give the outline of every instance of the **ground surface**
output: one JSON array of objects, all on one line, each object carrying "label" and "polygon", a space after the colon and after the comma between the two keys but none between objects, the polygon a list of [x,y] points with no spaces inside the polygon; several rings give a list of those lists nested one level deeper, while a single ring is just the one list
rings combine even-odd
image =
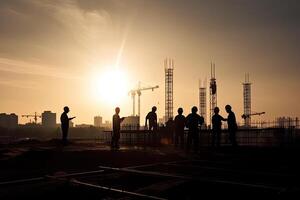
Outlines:
[{"label": "ground surface", "polygon": [[33,199],[50,199],[62,197],[77,199],[198,199],[202,197],[215,198],[250,199],[264,197],[270,199],[296,199],[300,197],[299,170],[299,157],[298,150],[292,149],[266,148],[242,148],[234,149],[227,147],[216,149],[202,148],[199,153],[188,153],[172,146],[154,147],[147,147],[123,146],[119,151],[112,151],[105,145],[92,141],[76,141],[65,147],[61,146],[57,140],[44,142],[29,141],[12,145],[8,145],[0,147],[0,199],[20,199],[26,197]]}]

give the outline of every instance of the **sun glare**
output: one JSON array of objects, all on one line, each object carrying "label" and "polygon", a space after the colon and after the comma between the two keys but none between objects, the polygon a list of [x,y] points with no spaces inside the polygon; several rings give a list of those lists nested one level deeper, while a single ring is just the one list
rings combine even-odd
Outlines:
[{"label": "sun glare", "polygon": [[102,101],[103,101],[108,104],[113,105],[118,104],[123,101],[128,97],[128,90],[129,92],[127,74],[123,71],[119,69],[110,69],[112,70],[107,70],[99,74],[94,74],[93,81],[92,80],[93,90],[94,96]]}]

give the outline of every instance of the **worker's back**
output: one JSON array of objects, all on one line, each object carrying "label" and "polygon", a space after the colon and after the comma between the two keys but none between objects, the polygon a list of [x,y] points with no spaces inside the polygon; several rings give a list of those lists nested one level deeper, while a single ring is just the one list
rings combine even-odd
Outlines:
[{"label": "worker's back", "polygon": [[234,112],[230,111],[228,115],[227,121],[228,125],[228,129],[234,130],[238,129],[237,128],[236,118]]},{"label": "worker's back", "polygon": [[175,124],[175,131],[180,131],[184,130],[184,128],[186,123],[186,119],[184,115],[177,115],[175,118],[174,122]]},{"label": "worker's back", "polygon": [[154,112],[152,111],[148,113],[146,117],[146,120],[149,120],[149,126],[155,126],[157,123],[157,114]]},{"label": "worker's back", "polygon": [[199,129],[198,128],[198,126],[203,124],[204,120],[203,117],[202,117],[196,113],[192,113],[188,115],[186,119],[186,126],[191,130]]},{"label": "worker's back", "polygon": [[212,126],[213,130],[221,130],[222,123],[222,119],[224,122],[224,118],[220,115],[218,114],[214,114],[216,115],[213,115],[212,120]]}]

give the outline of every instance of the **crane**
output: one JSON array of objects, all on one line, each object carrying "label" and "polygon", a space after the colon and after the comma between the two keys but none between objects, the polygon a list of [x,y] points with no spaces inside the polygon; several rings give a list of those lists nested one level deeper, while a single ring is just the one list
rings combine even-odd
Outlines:
[{"label": "crane", "polygon": [[138,97],[138,116],[140,116],[140,101],[141,91],[150,90],[155,91],[153,90],[159,88],[159,86],[158,85],[154,86],[146,87],[142,87],[141,88],[140,83],[139,81],[138,88],[130,90],[129,93],[131,95],[133,103],[133,116],[135,116],[135,96],[137,93]]},{"label": "crane", "polygon": [[42,117],[40,116],[42,115],[38,115],[36,111],[34,115],[27,114],[29,115],[22,115],[22,117],[28,117],[26,118],[31,117],[35,118],[34,119],[34,123],[37,124],[37,119]]},{"label": "crane", "polygon": [[258,116],[265,114],[265,112],[254,112],[256,113],[247,114],[243,114],[242,117],[244,119],[251,118],[249,117],[256,115],[260,115]]}]

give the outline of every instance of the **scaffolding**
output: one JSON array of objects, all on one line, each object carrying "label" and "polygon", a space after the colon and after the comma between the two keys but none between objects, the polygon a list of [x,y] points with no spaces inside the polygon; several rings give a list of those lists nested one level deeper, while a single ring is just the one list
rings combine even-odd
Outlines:
[{"label": "scaffolding", "polygon": [[164,63],[165,73],[165,119],[166,121],[170,119],[171,117],[173,120],[173,76],[174,64],[174,60],[172,59],[165,59]]},{"label": "scaffolding", "polygon": [[206,78],[205,80],[202,84],[201,80],[199,80],[199,104],[200,114],[204,119],[204,124],[207,124],[207,107],[206,90]]},{"label": "scaffolding", "polygon": [[244,109],[244,114],[245,116],[249,116],[244,119],[244,123],[245,127],[250,127],[251,125],[251,85],[249,77],[249,74],[245,74],[245,82],[243,84],[243,91]]},{"label": "scaffolding", "polygon": [[214,108],[217,107],[217,87],[215,75],[215,63],[211,63],[211,71],[210,88],[210,125],[212,125],[212,117],[214,112]]}]

